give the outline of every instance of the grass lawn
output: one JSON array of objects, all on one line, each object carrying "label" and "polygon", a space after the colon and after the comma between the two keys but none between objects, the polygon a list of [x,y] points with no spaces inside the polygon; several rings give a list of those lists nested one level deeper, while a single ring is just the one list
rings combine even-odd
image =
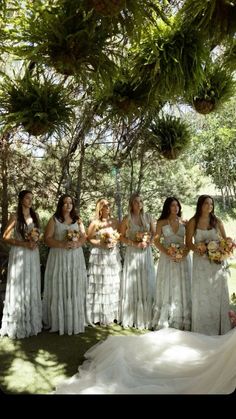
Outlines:
[{"label": "grass lawn", "polygon": [[19,340],[12,340],[6,337],[0,339],[0,387],[3,392],[10,394],[47,394],[54,390],[55,386],[64,379],[70,377],[76,373],[79,365],[83,363],[83,355],[89,348],[101,340],[105,340],[108,335],[115,335],[140,334],[145,332],[132,329],[125,329],[115,324],[108,327],[87,327],[85,333],[71,336],[66,335],[60,336],[56,333],[51,333],[44,331],[37,336]]}]

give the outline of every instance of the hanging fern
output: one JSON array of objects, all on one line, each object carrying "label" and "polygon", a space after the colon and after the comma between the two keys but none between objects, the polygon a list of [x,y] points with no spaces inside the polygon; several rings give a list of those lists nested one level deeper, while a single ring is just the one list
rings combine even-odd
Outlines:
[{"label": "hanging fern", "polygon": [[184,24],[185,24],[189,27],[193,26],[201,31],[206,36],[214,42],[217,43],[221,41],[225,37],[229,35],[234,35],[236,30],[236,0],[201,0],[195,1],[191,0],[187,0],[182,9],[181,14],[183,17]]},{"label": "hanging fern", "polygon": [[220,107],[234,95],[235,91],[235,81],[232,74],[230,73],[220,65],[216,63],[209,63],[205,70],[205,78],[204,82],[200,85],[192,99],[192,104],[196,111],[203,114],[206,114],[218,109]]},{"label": "hanging fern", "polygon": [[148,148],[158,150],[161,155],[165,158],[170,160],[177,159],[182,152],[186,149],[190,142],[190,133],[188,128],[186,124],[179,118],[167,115],[161,118],[157,118],[150,123],[149,131],[150,133],[148,143]]},{"label": "hanging fern", "polygon": [[52,134],[53,132],[58,131],[67,127],[73,114],[73,103],[69,96],[69,89],[66,90],[61,83],[57,83],[51,79],[41,74],[40,77],[33,76],[27,71],[24,77],[12,81],[6,76],[1,87],[0,99],[2,111],[1,116],[1,122],[11,126],[22,126],[29,134],[34,135]]},{"label": "hanging fern", "polygon": [[191,31],[181,28],[177,25],[172,27],[156,28],[151,36],[149,34],[146,40],[142,43],[136,56],[135,63],[135,72],[140,80],[150,80],[158,95],[166,99],[177,97],[184,91],[193,91],[194,87],[202,78],[203,71],[202,64],[206,56],[206,51],[199,35],[193,28]]}]

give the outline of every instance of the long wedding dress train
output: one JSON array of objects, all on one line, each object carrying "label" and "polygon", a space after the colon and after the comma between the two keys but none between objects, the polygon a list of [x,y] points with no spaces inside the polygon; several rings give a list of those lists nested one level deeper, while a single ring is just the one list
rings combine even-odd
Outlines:
[{"label": "long wedding dress train", "polygon": [[100,342],[88,350],[85,355],[87,359],[79,369],[79,373],[59,385],[53,394],[228,394],[234,392],[236,385],[236,328],[221,336],[211,336],[168,328],[138,336],[110,336],[104,342]]}]

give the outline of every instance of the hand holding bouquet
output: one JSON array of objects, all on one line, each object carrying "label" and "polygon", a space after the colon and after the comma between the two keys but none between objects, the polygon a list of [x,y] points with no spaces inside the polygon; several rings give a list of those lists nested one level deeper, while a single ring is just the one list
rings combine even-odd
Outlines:
[{"label": "hand holding bouquet", "polygon": [[114,247],[117,243],[120,237],[120,235],[117,230],[116,230],[111,227],[100,229],[99,236],[101,243],[107,245],[108,248],[110,248]]},{"label": "hand holding bouquet", "polygon": [[167,250],[168,255],[172,257],[173,261],[178,262],[180,262],[186,255],[187,250],[186,247],[179,245],[181,244],[175,243],[171,243]]},{"label": "hand holding bouquet", "polygon": [[81,236],[79,231],[78,230],[68,229],[66,233],[66,240],[69,241],[78,242],[80,240]]},{"label": "hand holding bouquet", "polygon": [[38,228],[34,227],[35,228],[31,228],[33,229],[29,231],[26,235],[26,239],[31,242],[38,243],[40,239],[40,232]]},{"label": "hand holding bouquet", "polygon": [[135,239],[137,242],[150,243],[151,239],[151,234],[148,232],[137,232],[136,235]]},{"label": "hand holding bouquet", "polygon": [[234,249],[236,248],[236,244],[233,240],[232,238],[228,237],[226,239],[222,239],[218,241],[211,241],[206,245],[207,249],[207,255],[210,260],[211,261],[215,263],[219,264],[225,260],[233,256]]}]

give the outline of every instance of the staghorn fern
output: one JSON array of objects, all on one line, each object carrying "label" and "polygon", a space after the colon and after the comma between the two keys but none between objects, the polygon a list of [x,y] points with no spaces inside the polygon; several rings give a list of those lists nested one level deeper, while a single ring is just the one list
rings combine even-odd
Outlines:
[{"label": "staghorn fern", "polygon": [[218,63],[209,63],[205,70],[205,79],[196,91],[192,99],[192,105],[199,113],[206,114],[218,109],[235,94],[235,81],[232,74],[228,70],[224,68]]},{"label": "staghorn fern", "polygon": [[151,80],[153,87],[158,95],[168,100],[170,98],[177,98],[184,91],[193,91],[195,86],[203,78],[202,62],[204,62],[206,55],[206,51],[199,35],[193,28],[191,31],[179,27],[178,25],[172,27],[156,28],[151,36],[149,35],[141,45],[140,50],[137,54],[135,60],[134,71],[141,80]]},{"label": "staghorn fern", "polygon": [[6,77],[3,83],[0,96],[2,112],[1,115],[1,121],[11,126],[23,126],[28,133],[36,136],[46,134],[51,134],[56,131],[66,128],[69,123],[73,113],[72,107],[73,103],[69,96],[69,89],[66,90],[61,83],[56,83],[50,78],[41,75],[40,79],[27,72],[25,76],[12,81],[12,80]]},{"label": "staghorn fern", "polygon": [[236,0],[201,0],[195,1],[191,0],[187,0],[182,9],[180,13],[182,16],[184,24],[185,24],[189,27],[193,26],[198,29],[202,32],[215,43],[219,43],[225,37],[229,35],[234,35],[236,28]]},{"label": "staghorn fern", "polygon": [[161,155],[165,158],[170,160],[177,159],[182,152],[186,149],[190,142],[190,133],[188,128],[186,124],[179,118],[168,115],[164,117],[154,119],[150,125],[149,130],[150,135],[149,138],[148,145],[150,149],[157,149]]}]

